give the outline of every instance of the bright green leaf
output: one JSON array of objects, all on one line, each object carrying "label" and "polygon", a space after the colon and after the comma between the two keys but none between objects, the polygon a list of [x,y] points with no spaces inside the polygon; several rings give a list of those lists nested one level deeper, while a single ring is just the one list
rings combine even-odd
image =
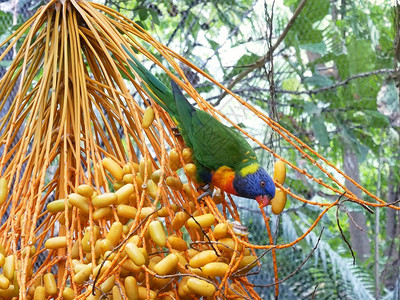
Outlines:
[{"label": "bright green leaf", "polygon": [[294,91],[298,91],[300,86],[301,85],[299,80],[296,78],[287,78],[282,81],[282,88],[283,90]]}]

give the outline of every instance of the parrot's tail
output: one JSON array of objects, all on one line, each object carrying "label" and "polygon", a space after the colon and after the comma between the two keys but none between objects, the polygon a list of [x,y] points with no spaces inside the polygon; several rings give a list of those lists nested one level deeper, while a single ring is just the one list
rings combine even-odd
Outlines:
[{"label": "parrot's tail", "polygon": [[122,46],[131,59],[132,60],[128,60],[130,65],[135,71],[140,78],[144,81],[142,84],[143,87],[161,107],[169,113],[171,117],[177,117],[177,109],[173,94],[165,85],[148,70],[137,60],[129,49],[122,45]]}]

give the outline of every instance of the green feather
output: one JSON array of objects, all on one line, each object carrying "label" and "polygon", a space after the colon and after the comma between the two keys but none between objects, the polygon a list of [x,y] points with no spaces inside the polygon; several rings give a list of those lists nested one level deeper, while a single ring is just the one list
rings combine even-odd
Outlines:
[{"label": "green feather", "polygon": [[187,134],[191,144],[197,160],[203,165],[211,170],[215,170],[222,166],[227,166],[234,169],[253,163],[257,161],[254,151],[244,138],[236,131],[224,125],[208,113],[194,108],[183,95],[176,83],[172,81],[171,84],[175,98],[176,105],[181,123],[180,125]]}]

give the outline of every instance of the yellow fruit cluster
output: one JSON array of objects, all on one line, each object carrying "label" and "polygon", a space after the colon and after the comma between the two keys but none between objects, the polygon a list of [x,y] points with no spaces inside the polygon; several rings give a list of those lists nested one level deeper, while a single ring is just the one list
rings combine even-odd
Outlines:
[{"label": "yellow fruit cluster", "polygon": [[[90,295],[87,299],[99,299],[101,295],[112,295],[113,299],[175,299],[177,293],[181,299],[190,299],[204,297],[212,297],[218,290],[219,281],[227,275],[243,275],[257,265],[257,257],[237,242],[238,236],[246,235],[238,232],[235,224],[219,223],[207,207],[200,208],[196,203],[191,186],[187,183],[183,184],[177,175],[166,176],[165,185],[170,188],[170,193],[178,193],[190,200],[180,205],[163,200],[167,189],[159,189],[163,186],[161,170],[154,170],[151,160],[128,164],[121,166],[111,158],[104,158],[101,165],[108,173],[114,192],[105,192],[86,184],[80,185],[64,199],[58,199],[49,203],[46,208],[48,212],[56,215],[61,226],[74,221],[73,214],[79,213],[81,233],[73,236],[70,241],[64,236],[55,236],[47,239],[43,245],[50,251],[65,249],[72,260],[73,268],[72,284],[64,288],[62,292],[64,299],[73,299],[75,293],[93,289],[91,284],[96,283],[96,296]],[[29,295],[34,299],[44,299],[54,295],[54,287],[57,287],[57,275],[49,273],[39,277],[29,291]],[[172,149],[169,158],[169,167],[175,171],[181,168],[180,156],[186,164],[184,170],[191,178],[195,173],[195,166],[191,161],[191,149],[184,149],[180,154],[176,149]],[[222,293],[237,295],[242,291],[240,287],[232,284]],[[217,190],[213,198],[216,203],[220,203],[225,195]],[[3,278],[12,282],[13,276]],[[0,274],[0,289],[3,280]]]}]

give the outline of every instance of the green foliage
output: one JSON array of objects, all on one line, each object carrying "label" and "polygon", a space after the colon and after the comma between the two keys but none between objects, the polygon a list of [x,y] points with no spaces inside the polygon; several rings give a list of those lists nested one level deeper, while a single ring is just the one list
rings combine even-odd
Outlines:
[{"label": "green foliage", "polygon": [[[316,299],[373,299],[373,277],[369,274],[364,269],[352,264],[352,259],[343,257],[343,250],[341,245],[338,249],[331,248],[333,247],[326,241],[333,237],[330,232],[325,230],[317,248],[307,261],[304,266],[292,277],[285,282],[284,286],[291,290],[297,295],[297,299],[309,299],[313,292]],[[318,235],[313,231],[300,245],[296,246],[294,251],[289,249],[284,252],[280,252],[283,274],[280,276],[284,276],[294,271],[294,266],[300,265],[307,257],[318,241]],[[298,218],[302,220],[310,220],[309,216],[305,213],[298,212],[293,216],[286,214],[282,214],[282,222],[280,223],[282,227],[280,236],[281,242],[289,242],[297,238],[299,233],[304,231],[309,224],[294,221]],[[325,225],[329,226],[329,222]]]}]

